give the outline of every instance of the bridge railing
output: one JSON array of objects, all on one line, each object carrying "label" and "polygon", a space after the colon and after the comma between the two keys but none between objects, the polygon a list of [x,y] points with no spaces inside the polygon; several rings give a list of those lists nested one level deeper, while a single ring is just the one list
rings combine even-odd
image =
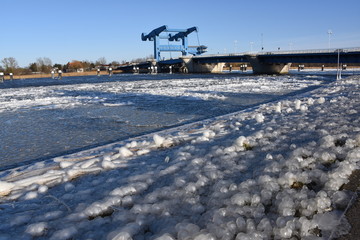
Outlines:
[{"label": "bridge railing", "polygon": [[322,49],[318,49],[300,50],[296,50],[280,51],[276,51],[260,52],[256,53],[259,55],[276,54],[298,54],[317,53],[332,53],[340,51],[341,52],[356,52],[360,51],[360,47],[355,47],[357,48],[340,48]]},{"label": "bridge railing", "polygon": [[238,53],[218,54],[209,54],[198,56],[197,57],[197,58],[218,57],[238,56],[251,55],[261,55],[282,54],[297,54],[318,53],[331,53],[338,52],[340,49],[340,52],[360,52],[360,47],[355,47],[353,48],[343,48],[319,49],[299,50],[278,51],[259,51],[261,52],[250,51]]}]

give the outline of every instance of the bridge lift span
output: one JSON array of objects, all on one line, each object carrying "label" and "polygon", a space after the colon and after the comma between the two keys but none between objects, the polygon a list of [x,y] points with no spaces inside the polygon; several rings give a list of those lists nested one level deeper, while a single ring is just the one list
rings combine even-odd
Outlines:
[{"label": "bridge lift span", "polygon": [[[194,27],[186,29],[170,29],[165,25],[151,31],[149,34],[142,33],[141,37],[143,41],[154,41],[154,57],[157,62],[161,60],[160,53],[163,52],[181,52],[183,56],[190,54],[195,55],[199,55],[207,51],[207,47],[203,45],[197,46],[188,46],[188,35],[194,31],[198,32],[197,27]],[[160,39],[166,39],[169,41],[182,41],[182,45],[160,45]],[[167,34],[160,35],[163,33],[171,33]]]}]

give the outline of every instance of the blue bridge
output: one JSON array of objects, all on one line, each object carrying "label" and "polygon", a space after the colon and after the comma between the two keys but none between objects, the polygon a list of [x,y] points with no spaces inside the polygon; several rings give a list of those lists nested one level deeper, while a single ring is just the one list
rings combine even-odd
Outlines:
[{"label": "blue bridge", "polygon": [[[154,41],[154,58],[142,63],[131,64],[118,68],[126,72],[171,72],[176,70],[185,73],[211,73],[222,72],[225,63],[249,63],[255,74],[277,74],[288,73],[292,63],[324,63],[347,64],[355,64],[360,63],[360,48],[327,49],[319,50],[287,51],[260,52],[256,53],[249,52],[238,54],[201,55],[208,49],[205,45],[191,46],[188,45],[188,35],[194,32],[198,32],[197,27],[185,29],[171,29],[164,25],[152,31],[148,34],[143,33],[140,38],[144,41]],[[176,59],[165,59],[161,60],[161,52],[175,52],[182,52],[182,56]],[[160,45],[160,39],[164,39],[171,41],[182,42],[178,45]]]}]

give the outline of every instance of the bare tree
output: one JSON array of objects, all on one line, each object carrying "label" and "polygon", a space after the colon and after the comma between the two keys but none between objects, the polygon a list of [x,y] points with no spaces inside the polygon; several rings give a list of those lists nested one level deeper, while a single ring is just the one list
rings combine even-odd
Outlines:
[{"label": "bare tree", "polygon": [[106,65],[107,63],[106,58],[104,57],[102,57],[98,59],[95,64],[98,65]]},{"label": "bare tree", "polygon": [[5,58],[1,61],[5,70],[6,74],[7,73],[13,72],[12,73],[18,68],[18,64],[15,58],[11,57],[7,57],[9,58]]},{"label": "bare tree", "polygon": [[45,57],[41,58],[38,58],[36,63],[37,65],[37,69],[42,72],[47,73],[49,73],[51,70],[52,66],[52,62],[49,58]]}]

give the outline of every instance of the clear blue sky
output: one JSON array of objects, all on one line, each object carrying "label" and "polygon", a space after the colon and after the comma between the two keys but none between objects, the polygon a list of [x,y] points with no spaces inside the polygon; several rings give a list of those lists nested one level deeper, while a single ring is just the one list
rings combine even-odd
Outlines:
[{"label": "clear blue sky", "polygon": [[[208,46],[210,53],[239,52],[250,51],[252,41],[253,52],[261,49],[261,38],[265,50],[275,50],[279,47],[284,50],[328,48],[328,30],[332,29],[331,42],[331,47],[335,48],[346,47],[360,47],[360,0],[354,0],[250,0],[246,1],[238,0],[216,1],[212,0],[152,1],[144,0],[130,1],[118,0],[62,0],[58,1],[48,0],[1,0],[0,5],[1,10],[0,59],[7,57],[12,57],[16,58],[20,66],[26,66],[40,57],[48,57],[55,63],[64,64],[72,60],[84,60],[95,61],[101,57],[105,57],[109,62],[114,61],[130,60],[135,58],[149,56],[153,51],[152,42],[143,42],[140,37],[142,32],[148,32],[162,25],[167,25],[171,28],[188,28],[194,26],[198,26],[200,43]],[[190,45],[197,45],[197,38],[194,32],[189,40]]]}]

